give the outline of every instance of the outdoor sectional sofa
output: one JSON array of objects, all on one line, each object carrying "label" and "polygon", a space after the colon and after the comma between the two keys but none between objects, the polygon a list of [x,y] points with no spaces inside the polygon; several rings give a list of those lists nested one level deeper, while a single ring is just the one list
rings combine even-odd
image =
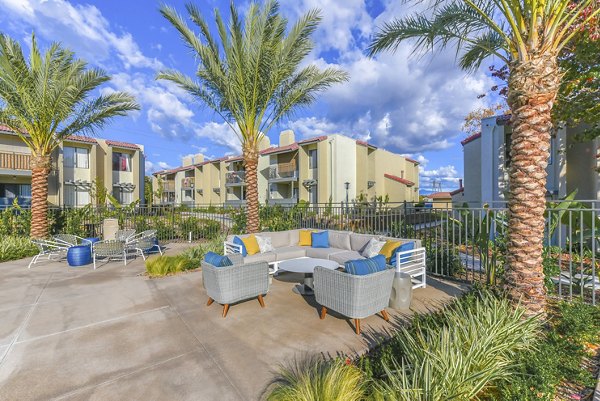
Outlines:
[{"label": "outdoor sectional sofa", "polygon": [[[421,241],[417,239],[409,239],[395,238],[344,231],[328,230],[329,248],[314,248],[310,246],[299,246],[299,229],[283,231],[254,233],[256,235],[271,238],[271,242],[274,249],[270,252],[258,253],[243,258],[244,263],[268,262],[271,274],[277,271],[279,262],[302,257],[308,257],[331,260],[336,262],[343,266],[345,262],[358,259],[364,259],[361,253],[372,237],[382,240],[399,240],[403,242],[414,242],[414,249],[398,253],[396,271],[401,271],[411,275],[413,279],[413,288],[426,287],[425,249],[421,245]],[[235,235],[231,235],[226,238],[224,249],[224,254],[242,253],[242,246],[233,242]],[[242,239],[248,235],[238,235]]]}]

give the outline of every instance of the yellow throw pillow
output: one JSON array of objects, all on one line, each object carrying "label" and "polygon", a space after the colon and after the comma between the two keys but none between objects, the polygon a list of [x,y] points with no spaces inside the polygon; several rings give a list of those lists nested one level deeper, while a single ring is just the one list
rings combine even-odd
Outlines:
[{"label": "yellow throw pillow", "polygon": [[260,248],[259,247],[258,242],[254,234],[252,234],[244,238],[242,238],[242,240],[246,248],[248,256],[249,255],[253,255],[260,252]]},{"label": "yellow throw pillow", "polygon": [[397,247],[401,245],[401,241],[395,241],[387,240],[383,247],[382,248],[379,253],[385,256],[386,260],[389,260],[391,257],[393,252]]},{"label": "yellow throw pillow", "polygon": [[299,241],[298,245],[301,246],[312,246],[312,235],[311,237],[312,230],[300,230],[299,233]]}]

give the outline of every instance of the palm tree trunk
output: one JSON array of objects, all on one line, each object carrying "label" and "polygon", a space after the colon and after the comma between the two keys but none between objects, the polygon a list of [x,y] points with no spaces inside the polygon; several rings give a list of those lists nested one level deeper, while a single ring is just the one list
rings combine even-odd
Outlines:
[{"label": "palm tree trunk", "polygon": [[31,223],[30,234],[32,238],[45,238],[48,234],[48,208],[47,204],[48,192],[48,178],[51,168],[51,159],[50,155],[43,155],[39,156],[31,156],[32,183],[31,216]]},{"label": "palm tree trunk", "polygon": [[528,315],[545,314],[546,300],[542,256],[545,220],[544,215],[546,200],[546,182],[552,125],[551,112],[560,82],[560,76],[555,56],[542,56],[529,61],[512,64],[509,81],[508,103],[512,112],[511,162],[509,172],[508,267],[506,274],[506,288],[509,298],[525,307]]},{"label": "palm tree trunk", "polygon": [[249,144],[243,146],[243,153],[245,172],[246,194],[246,208],[247,222],[246,229],[248,233],[254,233],[259,231],[260,226],[258,192],[258,175],[257,177],[258,160],[259,156],[257,147]]}]

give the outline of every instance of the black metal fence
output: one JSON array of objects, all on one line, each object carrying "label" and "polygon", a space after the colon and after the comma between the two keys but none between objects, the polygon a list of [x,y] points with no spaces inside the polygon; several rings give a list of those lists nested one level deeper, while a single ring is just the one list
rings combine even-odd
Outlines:
[{"label": "black metal fence", "polygon": [[[260,208],[261,226],[263,230],[276,231],[298,228],[333,229],[406,238],[419,238],[427,251],[427,266],[431,274],[474,282],[496,284],[502,279],[506,265],[507,209],[501,206],[487,207],[454,207],[449,204],[434,204],[430,207],[405,203],[343,204],[322,204],[316,205],[300,204],[292,206],[264,205]],[[548,204],[543,256],[543,264],[548,292],[571,300],[576,297],[596,305],[600,293],[600,206],[598,202],[565,201]],[[245,232],[246,220],[244,208],[231,208],[224,205],[198,205],[193,207],[168,205],[148,207],[98,208],[91,207],[50,210],[51,233],[68,232],[83,236],[102,236],[103,221],[107,218],[117,218],[120,228],[132,228],[138,230],[155,229],[161,241],[191,241],[216,238],[233,233]],[[28,231],[27,216],[30,210],[9,208],[0,212],[0,236],[5,232]]]}]

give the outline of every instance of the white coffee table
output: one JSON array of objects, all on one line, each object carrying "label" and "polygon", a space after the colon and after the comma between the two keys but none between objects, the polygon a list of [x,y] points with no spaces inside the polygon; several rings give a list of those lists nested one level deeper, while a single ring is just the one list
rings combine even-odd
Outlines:
[{"label": "white coffee table", "polygon": [[316,266],[321,266],[328,269],[335,270],[340,266],[339,263],[331,260],[306,257],[302,257],[300,258],[290,259],[279,262],[278,266],[278,270],[283,270],[291,272],[300,273],[304,273],[304,284],[298,288],[299,293],[303,295],[314,295],[313,286],[313,273]]}]

